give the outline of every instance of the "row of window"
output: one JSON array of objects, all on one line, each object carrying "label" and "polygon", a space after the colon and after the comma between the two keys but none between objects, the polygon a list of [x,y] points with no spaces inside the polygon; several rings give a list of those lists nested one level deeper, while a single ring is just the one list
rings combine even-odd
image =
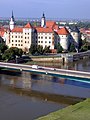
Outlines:
[{"label": "row of window", "polygon": [[[44,43],[44,41],[38,41],[38,43]],[[49,41],[49,45],[51,42],[52,41]],[[46,44],[48,41],[45,41]]]},{"label": "row of window", "polygon": [[25,33],[25,35],[29,35],[31,33]]},{"label": "row of window", "polygon": [[[41,36],[41,38],[39,35],[38,39],[45,39],[43,38],[47,39],[49,38],[47,37],[45,37]],[[49,37],[50,40],[52,38],[50,37]]]},{"label": "row of window", "polygon": [[14,37],[17,38],[23,38],[23,36],[12,36],[13,39]]},{"label": "row of window", "polygon": [[[24,42],[21,40],[22,41],[18,40],[14,40],[16,41],[12,40],[12,42]],[[25,43],[29,43],[29,41],[25,41]]]},{"label": "row of window", "polygon": [[38,35],[51,35],[53,33],[38,33]]},{"label": "row of window", "polygon": [[23,42],[23,40],[12,40],[12,42]]},{"label": "row of window", "polygon": [[12,44],[12,46],[23,46],[23,44]]}]

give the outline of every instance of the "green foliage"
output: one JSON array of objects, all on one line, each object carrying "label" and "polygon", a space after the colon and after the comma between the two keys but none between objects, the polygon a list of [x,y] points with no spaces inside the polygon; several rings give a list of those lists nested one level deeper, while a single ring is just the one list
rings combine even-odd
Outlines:
[{"label": "green foliage", "polygon": [[46,47],[43,49],[43,47],[39,45],[37,46],[36,46],[32,44],[29,50],[32,55],[37,54],[38,55],[42,55],[46,53],[50,53],[51,51],[50,50],[50,46]]},{"label": "green foliage", "polygon": [[88,43],[85,39],[83,42],[82,40],[82,45],[80,51],[83,52],[89,50],[90,50],[90,43]]},{"label": "green foliage", "polygon": [[2,59],[7,60],[15,59],[17,55],[18,56],[22,56],[23,52],[22,49],[20,49],[16,47],[12,47],[8,49],[7,49],[2,56]]},{"label": "green foliage", "polygon": [[82,102],[78,103],[74,105],[69,106],[63,109],[59,110],[55,112],[53,112],[48,115],[37,119],[38,120],[90,120],[90,100],[88,97],[88,99]]},{"label": "green foliage", "polygon": [[43,53],[43,47],[39,45],[37,47],[37,53],[42,55]]},{"label": "green foliage", "polygon": [[57,53],[62,53],[63,49],[61,45],[59,44],[58,43],[57,49]]},{"label": "green foliage", "polygon": [[88,44],[87,46],[86,44],[82,46],[80,51],[83,52],[88,50]]},{"label": "green foliage", "polygon": [[2,55],[5,51],[6,50],[9,48],[3,43],[0,43],[0,52]]},{"label": "green foliage", "polygon": [[32,44],[31,45],[31,46],[29,50],[32,55],[36,53],[35,52],[37,51],[37,49],[36,45]]},{"label": "green foliage", "polygon": [[74,43],[71,43],[70,45],[69,52],[76,52],[75,46]]},{"label": "green foliage", "polygon": [[50,47],[49,45],[47,48],[46,46],[43,50],[44,55],[46,53],[50,53],[51,52]]}]

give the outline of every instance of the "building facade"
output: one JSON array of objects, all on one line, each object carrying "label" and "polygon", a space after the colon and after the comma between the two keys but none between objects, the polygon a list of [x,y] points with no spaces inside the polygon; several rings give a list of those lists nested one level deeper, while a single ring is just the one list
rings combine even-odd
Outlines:
[{"label": "building facade", "polygon": [[5,32],[4,37],[5,37],[6,45],[8,45],[9,49],[11,47],[17,47],[22,49],[23,51],[28,52],[29,52],[29,47],[30,49],[31,44],[38,45],[42,46],[43,48],[44,50],[44,48],[49,46],[51,50],[51,51],[56,52],[57,45],[60,44],[62,47],[64,51],[68,51],[68,49],[70,42],[74,42],[75,43],[75,47],[78,47],[79,45],[80,33],[78,29],[79,28],[75,28],[73,29],[69,27],[69,29],[68,29],[65,27],[59,28],[59,27],[56,23],[55,21],[46,21],[46,19],[44,14],[44,12],[42,17],[41,20],[41,26],[38,26],[34,27],[29,23],[28,22],[25,26],[21,27],[15,26],[15,22],[14,20],[13,13],[12,11],[12,16],[10,22],[10,29]]}]

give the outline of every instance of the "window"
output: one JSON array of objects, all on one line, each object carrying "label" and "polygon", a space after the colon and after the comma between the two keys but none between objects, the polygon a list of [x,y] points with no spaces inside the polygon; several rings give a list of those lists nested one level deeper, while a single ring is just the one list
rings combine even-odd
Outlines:
[{"label": "window", "polygon": [[40,39],[40,36],[37,38]]},{"label": "window", "polygon": [[20,42],[20,40],[17,41]]},{"label": "window", "polygon": [[40,38],[43,39],[43,37]]},{"label": "window", "polygon": [[48,42],[51,43],[51,41]]},{"label": "window", "polygon": [[51,37],[48,38],[51,39]]},{"label": "window", "polygon": [[47,43],[47,41],[44,42]]},{"label": "window", "polygon": [[29,40],[29,37],[28,38]]},{"label": "window", "polygon": [[17,45],[20,46],[20,44]]},{"label": "window", "polygon": [[17,36],[14,37],[17,38]]},{"label": "window", "polygon": [[40,43],[40,41],[37,42]]},{"label": "window", "polygon": [[13,43],[13,40],[12,41]]},{"label": "window", "polygon": [[17,40],[14,41],[17,42]]},{"label": "window", "polygon": [[20,37],[23,38],[23,36]]},{"label": "window", "polygon": [[13,44],[12,45],[13,47]]},{"label": "window", "polygon": [[14,45],[17,46],[17,44]]},{"label": "window", "polygon": [[26,44],[26,41],[25,42]]},{"label": "window", "polygon": [[13,39],[13,36],[12,37]]},{"label": "window", "polygon": [[23,42],[22,39],[21,42]]},{"label": "window", "polygon": [[23,46],[23,44],[20,45]]},{"label": "window", "polygon": [[43,41],[40,42],[43,43]]},{"label": "window", "polygon": [[44,38],[47,39],[47,37]]},{"label": "window", "polygon": [[25,38],[26,40],[26,37]]}]

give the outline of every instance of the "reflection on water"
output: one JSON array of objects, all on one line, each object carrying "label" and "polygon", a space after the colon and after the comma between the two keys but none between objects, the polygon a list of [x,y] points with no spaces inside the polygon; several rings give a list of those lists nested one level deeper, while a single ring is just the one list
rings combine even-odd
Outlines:
[{"label": "reflection on water", "polygon": [[[35,85],[36,79],[33,79],[32,81],[32,77],[31,73],[26,72],[20,73],[17,74],[17,77],[15,72],[13,72],[13,75],[11,71],[1,71],[0,74],[0,120],[33,120],[38,117],[48,114],[50,112],[52,112],[67,106],[67,105],[75,103],[76,101],[75,99],[75,102],[72,102],[73,97],[72,99],[71,97],[69,102],[68,98],[65,102],[63,102],[60,103],[59,99],[61,98],[62,102],[65,99],[62,95],[61,97],[59,96],[51,95],[49,94],[36,91],[32,90],[32,87]],[[41,76],[36,75],[34,76],[39,76],[34,78],[38,78]],[[3,72],[5,73],[7,72],[7,74],[3,74]],[[81,99],[77,100],[77,101],[81,101],[79,100]]]},{"label": "reflection on water", "polygon": [[1,83],[2,85],[6,85],[10,86],[14,88],[24,89],[25,90],[32,91],[36,91],[49,94],[61,95],[66,96],[78,97],[85,98],[90,97],[90,93],[89,95],[90,89],[90,83],[88,83],[76,82],[73,78],[59,77],[42,74],[39,74],[27,72],[22,72],[22,73],[18,75],[20,76],[12,75],[14,76],[3,74],[5,75],[1,74],[0,79],[1,77]]}]

